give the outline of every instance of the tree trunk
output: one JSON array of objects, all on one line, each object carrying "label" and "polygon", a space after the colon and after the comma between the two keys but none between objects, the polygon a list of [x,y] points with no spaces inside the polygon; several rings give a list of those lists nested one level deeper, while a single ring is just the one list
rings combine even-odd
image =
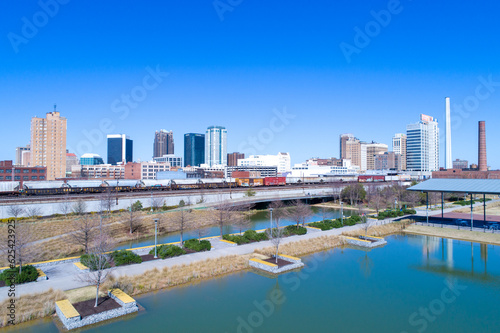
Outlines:
[{"label": "tree trunk", "polygon": [[96,295],[95,306],[93,307],[97,307],[98,305],[99,289],[100,283],[97,283],[96,288]]},{"label": "tree trunk", "polygon": [[276,258],[276,263],[278,263],[278,259],[279,247],[279,243],[276,247],[276,253],[275,260]]}]

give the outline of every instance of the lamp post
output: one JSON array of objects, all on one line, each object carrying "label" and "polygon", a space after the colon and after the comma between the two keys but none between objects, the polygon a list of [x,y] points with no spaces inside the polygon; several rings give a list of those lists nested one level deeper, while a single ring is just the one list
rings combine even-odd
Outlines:
[{"label": "lamp post", "polygon": [[394,205],[394,209],[396,212],[397,202],[397,198],[395,198]]},{"label": "lamp post", "polygon": [[150,210],[152,214],[153,212],[153,191],[151,191],[151,207]]},{"label": "lamp post", "polygon": [[343,219],[343,203],[342,201],[340,202],[341,206],[341,220],[342,226],[344,226]]},{"label": "lamp post", "polygon": [[272,236],[272,216],[273,208],[270,208],[270,230]]},{"label": "lamp post", "polygon": [[157,232],[158,218],[156,218],[154,219],[155,225],[155,252],[154,257],[156,260],[157,256]]}]

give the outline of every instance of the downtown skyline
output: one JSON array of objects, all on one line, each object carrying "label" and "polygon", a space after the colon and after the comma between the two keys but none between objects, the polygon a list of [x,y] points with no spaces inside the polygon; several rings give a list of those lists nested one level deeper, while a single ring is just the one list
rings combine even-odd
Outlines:
[{"label": "downtown skyline", "polygon": [[[404,133],[407,125],[418,121],[420,112],[438,118],[442,135],[440,165],[444,167],[445,96],[451,98],[453,156],[477,164],[477,121],[486,120],[489,165],[494,169],[500,168],[500,158],[494,154],[493,147],[500,137],[495,129],[499,122],[496,110],[500,104],[500,77],[496,60],[500,48],[495,42],[497,4],[434,4],[401,1],[402,11],[392,15],[390,21],[347,61],[340,45],[344,43],[354,45],[357,32],[375,19],[371,12],[379,13],[388,9],[389,1],[362,1],[355,6],[344,2],[333,4],[323,1],[312,8],[281,2],[271,4],[244,2],[224,14],[222,22],[211,2],[192,6],[176,4],[160,4],[155,8],[129,2],[126,9],[117,6],[117,2],[87,6],[74,2],[60,5],[57,13],[25,44],[20,44],[16,53],[8,37],[10,31],[21,36],[24,16],[29,20],[42,9],[37,3],[21,6],[13,2],[3,3],[0,50],[4,60],[0,67],[1,96],[5,112],[3,120],[10,124],[0,134],[5,143],[0,149],[3,159],[15,159],[15,148],[29,143],[29,123],[32,116],[44,116],[57,104],[57,110],[68,119],[67,146],[73,154],[95,153],[106,157],[106,134],[124,133],[134,139],[134,159],[151,160],[154,131],[164,128],[173,129],[177,155],[183,151],[183,134],[188,133],[203,133],[208,126],[219,125],[228,128],[228,152],[239,151],[247,154],[275,154],[281,151],[289,152],[294,164],[311,157],[339,157],[338,142],[340,134],[351,133],[363,140],[373,140],[390,146],[394,133]],[[292,114],[285,126],[272,127],[277,112]],[[251,141],[260,134],[271,136],[252,147]],[[466,14],[469,24],[465,26],[456,18]],[[90,149],[77,149],[85,141],[90,142]],[[285,13],[290,20],[274,20]],[[204,29],[195,29],[191,26],[195,21]]]}]

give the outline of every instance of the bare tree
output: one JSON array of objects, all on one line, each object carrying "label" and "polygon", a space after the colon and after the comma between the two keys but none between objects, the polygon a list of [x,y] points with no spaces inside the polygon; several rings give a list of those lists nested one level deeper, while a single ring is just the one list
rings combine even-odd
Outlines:
[{"label": "bare tree", "polygon": [[414,191],[406,191],[404,198],[404,200],[407,204],[408,206],[413,208],[414,207],[419,203],[420,199],[419,193],[418,193]]},{"label": "bare tree", "polygon": [[171,213],[172,214],[171,218],[174,224],[178,227],[180,234],[180,247],[183,247],[184,240],[183,239],[183,235],[188,223],[192,221],[193,217],[192,214],[192,210],[187,208],[183,208],[178,211]]},{"label": "bare tree", "polygon": [[14,227],[8,227],[8,232],[2,236],[1,245],[2,252],[9,254],[15,253],[14,260],[14,264],[19,266],[19,275],[22,271],[22,266],[34,258],[34,253],[30,249],[35,238],[32,223],[18,223],[14,222]]},{"label": "bare tree", "polygon": [[377,215],[379,211],[383,205],[384,201],[383,199],[382,190],[376,185],[371,185],[368,187],[367,196],[368,206],[375,209],[377,213]]},{"label": "bare tree", "polygon": [[86,202],[80,199],[77,202],[72,205],[72,209],[73,213],[77,215],[81,215],[85,214],[87,207]]},{"label": "bare tree", "polygon": [[165,201],[164,198],[160,197],[155,197],[153,196],[150,201],[151,201],[151,207],[153,210],[154,211],[158,211],[163,205]]},{"label": "bare tree", "polygon": [[129,230],[129,234],[132,234],[140,228],[140,220],[135,213],[139,210],[141,206],[137,204],[132,204],[132,202],[130,202],[129,211],[129,219],[128,219],[123,222]]},{"label": "bare tree", "polygon": [[42,211],[41,207],[35,205],[31,205],[26,208],[26,213],[28,217],[32,219],[36,219],[40,216],[42,215]]},{"label": "bare tree", "polygon": [[236,211],[234,215],[235,225],[239,228],[240,235],[244,232],[243,231],[249,228],[251,224],[250,213],[251,208],[252,209],[253,205],[250,203],[246,203],[241,205],[240,205],[236,208],[235,209]]},{"label": "bare tree", "polygon": [[14,217],[16,224],[17,222],[18,217],[19,217],[25,213],[25,209],[20,205],[13,205],[8,207],[7,212],[10,216]]},{"label": "bare tree", "polygon": [[69,195],[67,194],[66,194],[58,206],[60,212],[65,215],[66,219],[67,218],[67,214],[71,212],[71,203],[69,199]]},{"label": "bare tree", "polygon": [[305,226],[305,221],[308,217],[312,215],[312,212],[310,207],[302,202],[301,200],[296,200],[292,201],[291,206],[287,208],[286,212],[286,216],[296,223],[297,229],[302,222],[302,226]]},{"label": "bare tree", "polygon": [[97,230],[96,230],[99,225],[99,221],[94,217],[89,215],[86,215],[79,218],[76,218],[71,221],[69,234],[71,239],[78,245],[83,246],[85,253],[89,253],[89,247],[95,237]]},{"label": "bare tree", "polygon": [[365,196],[366,196],[366,192],[362,184],[353,184],[347,186],[342,190],[341,195],[343,199],[344,200],[348,200],[350,201],[350,205],[353,206],[360,201],[364,200]]},{"label": "bare tree", "polygon": [[80,277],[81,280],[96,286],[96,298],[94,307],[98,307],[99,289],[100,287],[107,279],[112,270],[109,269],[111,260],[110,252],[114,247],[114,243],[111,237],[110,237],[101,230],[95,239],[89,251],[88,259],[87,263],[90,271],[86,274]]},{"label": "bare tree", "polygon": [[[284,235],[284,231],[281,227],[280,223],[281,219],[284,215],[280,216],[282,214],[277,214],[276,218],[274,219],[275,223],[275,227],[268,229],[266,232],[271,242],[276,248],[276,255],[275,253],[276,264],[278,261],[279,247],[282,241]],[[273,209],[273,214],[274,212],[274,207]],[[274,213],[273,216],[274,218]]]},{"label": "bare tree", "polygon": [[217,202],[214,208],[215,208],[212,212],[210,218],[213,222],[219,226],[220,232],[220,236],[223,237],[223,230],[224,226],[228,224],[234,217],[234,213],[235,207],[229,201],[219,197]]},{"label": "bare tree", "polygon": [[269,206],[269,208],[273,210],[272,215],[273,219],[277,220],[278,224],[282,219],[287,217],[286,205],[280,200],[276,201],[273,201]]},{"label": "bare tree", "polygon": [[104,211],[108,211],[108,214],[111,214],[111,209],[116,199],[115,196],[111,190],[112,189],[108,187],[103,193],[102,192],[99,199],[100,201],[100,210]]}]

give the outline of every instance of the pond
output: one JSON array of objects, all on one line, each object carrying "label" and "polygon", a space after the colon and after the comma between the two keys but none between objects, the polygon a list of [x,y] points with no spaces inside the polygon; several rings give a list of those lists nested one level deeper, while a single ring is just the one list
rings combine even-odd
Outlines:
[{"label": "pond", "polygon": [[[306,267],[300,271],[287,273],[276,278],[270,278],[248,271],[137,297],[137,301],[147,310],[118,321],[90,328],[85,332],[146,332],[156,331],[187,332],[304,332],[308,331],[367,332],[500,332],[500,310],[498,306],[498,297],[500,290],[500,247],[424,236],[408,236],[394,235],[386,238],[389,243],[384,247],[366,251],[350,248],[336,249],[303,257]],[[50,321],[37,321],[35,325],[23,325],[24,332],[58,332],[55,324]]]}]

